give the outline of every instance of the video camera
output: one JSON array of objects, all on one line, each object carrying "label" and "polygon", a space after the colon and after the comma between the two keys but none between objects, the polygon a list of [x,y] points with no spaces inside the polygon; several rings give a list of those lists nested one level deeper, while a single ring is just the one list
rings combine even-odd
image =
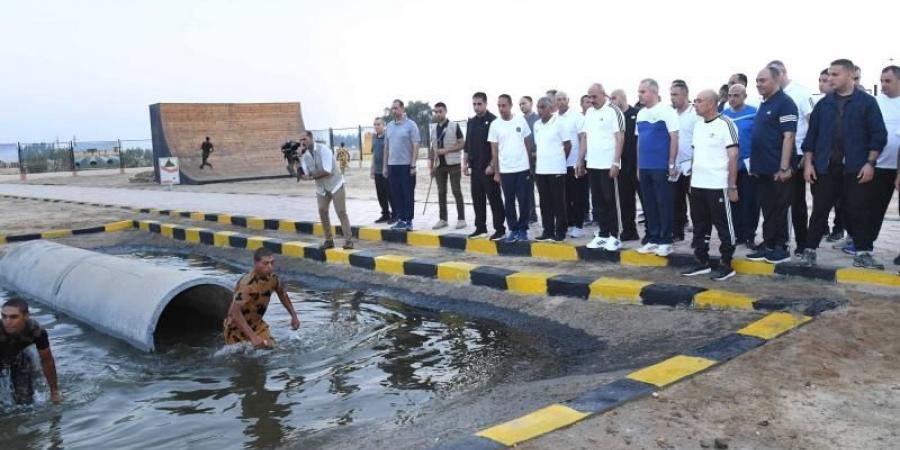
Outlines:
[{"label": "video camera", "polygon": [[285,142],[281,147],[281,150],[283,157],[287,162],[287,169],[290,175],[299,181],[302,174],[302,167],[300,163],[300,157],[299,150],[302,144],[293,140]]}]

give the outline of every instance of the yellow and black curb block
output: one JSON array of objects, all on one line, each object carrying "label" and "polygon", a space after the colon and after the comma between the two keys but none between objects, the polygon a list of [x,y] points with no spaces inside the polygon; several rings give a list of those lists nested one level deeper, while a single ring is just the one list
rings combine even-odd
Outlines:
[{"label": "yellow and black curb block", "polygon": [[130,220],[123,220],[99,226],[85,228],[71,229],[64,229],[50,230],[38,233],[32,233],[16,235],[4,235],[0,234],[0,245],[7,243],[23,242],[27,241],[45,239],[53,239],[71,236],[100,233],[117,232],[132,229],[134,226],[134,221]]},{"label": "yellow and black curb block", "polygon": [[[602,262],[637,267],[660,267],[685,268],[695,264],[693,255],[678,253],[663,258],[652,254],[641,254],[633,250],[611,252],[563,243],[551,243],[534,241],[510,243],[485,239],[469,239],[466,235],[453,233],[441,234],[422,231],[404,231],[372,227],[354,227],[351,233],[361,240],[390,242],[428,248],[446,248],[478,254],[545,258],[553,260]],[[900,276],[890,272],[853,268],[842,268],[823,266],[807,267],[791,262],[774,265],[764,262],[738,258],[733,261],[733,266],[738,274],[762,276],[784,275],[847,284],[854,284],[900,288]],[[280,232],[307,234],[323,236],[321,223],[280,219],[269,219],[238,215],[133,207],[16,196],[0,195],[0,197],[118,208],[149,214],[164,215],[259,230],[276,230]],[[340,226],[332,226],[334,234],[340,234]],[[713,258],[712,263],[717,264],[717,259]]]},{"label": "yellow and black curb block", "polygon": [[134,227],[178,240],[215,246],[254,250],[260,247],[266,247],[278,254],[334,264],[345,265],[392,275],[419,276],[450,283],[460,283],[492,288],[518,294],[562,296],[586,300],[677,307],[778,311],[790,308],[812,315],[842,304],[844,300],[820,298],[796,300],[775,297],[758,299],[739,293],[702,287],[605,277],[598,278],[542,272],[520,271],[459,261],[438,261],[367,250],[321,249],[317,245],[268,237],[247,235],[231,231],[218,231],[150,220],[134,220]]}]

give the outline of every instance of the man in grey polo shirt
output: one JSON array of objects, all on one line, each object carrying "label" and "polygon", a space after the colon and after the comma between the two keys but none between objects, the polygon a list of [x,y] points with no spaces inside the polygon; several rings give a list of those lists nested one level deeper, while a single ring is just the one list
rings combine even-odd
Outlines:
[{"label": "man in grey polo shirt", "polygon": [[385,136],[383,175],[388,178],[393,202],[398,214],[398,221],[391,229],[411,231],[412,227],[414,204],[414,192],[416,181],[416,162],[420,138],[418,127],[415,122],[406,117],[404,104],[400,99],[395,99],[392,104],[391,111],[393,118],[387,125]]}]

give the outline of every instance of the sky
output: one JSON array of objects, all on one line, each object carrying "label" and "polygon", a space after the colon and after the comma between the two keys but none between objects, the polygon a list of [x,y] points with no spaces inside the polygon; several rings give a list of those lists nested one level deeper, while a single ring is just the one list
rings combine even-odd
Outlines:
[{"label": "sky", "polygon": [[471,93],[484,90],[493,106],[499,94],[539,96],[549,88],[561,89],[576,99],[594,82],[602,82],[607,89],[624,88],[633,104],[639,80],[650,76],[665,86],[674,78],[686,79],[693,92],[722,85],[733,72],[755,75],[772,58],[785,61],[790,76],[816,93],[818,72],[834,59],[848,57],[862,67],[865,86],[876,84],[881,68],[900,59],[900,40],[896,35],[898,10],[887,2],[860,0],[845,4],[825,2],[731,2],[741,10],[735,14],[722,2],[645,0],[640,2],[459,0],[450,2],[384,0],[376,2],[335,0],[321,1],[192,1],[93,1],[0,0],[0,143],[63,140],[149,139],[149,104],[165,102],[301,102],[307,129],[367,125],[395,98],[447,103],[449,118],[459,120],[471,115]]}]

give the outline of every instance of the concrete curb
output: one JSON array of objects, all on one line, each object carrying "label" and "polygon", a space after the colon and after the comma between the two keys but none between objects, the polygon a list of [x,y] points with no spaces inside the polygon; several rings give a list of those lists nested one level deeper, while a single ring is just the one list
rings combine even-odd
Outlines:
[{"label": "concrete curb", "polygon": [[[382,228],[352,226],[352,235],[361,240],[392,242],[427,248],[445,248],[480,254],[510,256],[522,256],[564,261],[598,261],[637,267],[662,267],[685,268],[693,264],[693,256],[686,254],[674,254],[666,258],[653,255],[642,255],[633,250],[613,252],[572,245],[531,241],[513,243],[495,242],[485,239],[468,239],[466,235],[453,233],[441,234],[424,231],[407,232]],[[900,288],[900,276],[889,272],[852,268],[841,268],[825,266],[807,267],[791,262],[774,265],[740,258],[733,261],[733,266],[738,274],[764,276],[783,275],[838,283]],[[282,219],[268,219],[247,216],[134,207],[6,195],[0,193],[0,197],[6,198],[118,208],[148,214],[165,215],[260,230],[272,230],[321,236],[325,233],[320,223]],[[333,234],[340,235],[340,226],[332,226]],[[713,257],[712,264],[718,264],[718,260]]]},{"label": "concrete curb", "polygon": [[109,223],[104,225],[92,227],[73,229],[62,229],[50,230],[37,233],[33,233],[14,235],[0,235],[0,245],[8,243],[23,242],[27,241],[44,239],[48,240],[77,235],[122,231],[132,229],[134,225],[132,220],[125,220]]}]

